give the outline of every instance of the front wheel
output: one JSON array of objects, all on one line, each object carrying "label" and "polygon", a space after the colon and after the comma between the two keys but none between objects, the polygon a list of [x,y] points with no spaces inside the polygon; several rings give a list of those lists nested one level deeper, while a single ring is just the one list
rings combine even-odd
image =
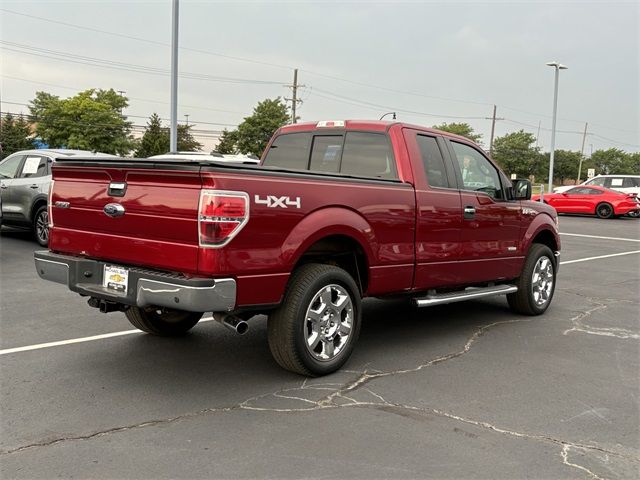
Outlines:
[{"label": "front wheel", "polygon": [[506,295],[509,305],[513,311],[527,315],[539,315],[544,313],[550,304],[555,290],[557,266],[554,259],[554,255],[550,248],[541,244],[533,244],[529,251],[520,277],[516,283],[519,291]]},{"label": "front wheel", "polygon": [[158,307],[131,307],[126,310],[125,315],[132,325],[144,332],[160,336],[174,337],[183,335],[196,325],[204,313],[199,313],[189,312]]},{"label": "front wheel", "polygon": [[326,375],[339,369],[349,359],[360,331],[361,300],[358,288],[351,276],[344,270],[335,266],[322,264],[307,264],[296,270],[291,277],[283,303],[268,318],[268,337],[270,349],[276,362],[285,369],[302,375],[315,376]]}]

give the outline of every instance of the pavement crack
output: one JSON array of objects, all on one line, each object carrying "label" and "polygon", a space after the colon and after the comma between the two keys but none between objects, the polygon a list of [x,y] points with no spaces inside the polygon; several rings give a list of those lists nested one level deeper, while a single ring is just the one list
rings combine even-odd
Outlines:
[{"label": "pavement crack", "polygon": [[635,332],[627,329],[612,327],[596,327],[586,324],[583,320],[591,316],[595,312],[608,308],[611,303],[631,303],[633,302],[616,299],[600,298],[585,295],[572,291],[567,292],[584,298],[594,305],[592,308],[579,313],[570,319],[573,326],[563,332],[563,335],[567,335],[572,332],[579,332],[591,335],[611,337],[622,339],[640,339],[640,333]]}]

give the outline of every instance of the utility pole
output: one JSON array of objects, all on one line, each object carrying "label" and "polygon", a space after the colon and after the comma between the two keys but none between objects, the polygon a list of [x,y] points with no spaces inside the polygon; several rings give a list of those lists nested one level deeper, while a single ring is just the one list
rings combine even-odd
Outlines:
[{"label": "utility pole", "polygon": [[189,124],[189,117],[190,115],[188,114],[186,114],[184,115],[186,120],[185,119],[185,123],[188,128]]},{"label": "utility pole", "polygon": [[492,157],[493,149],[493,144],[495,129],[495,124],[497,120],[504,120],[504,118],[502,118],[496,117],[496,112],[497,108],[495,104],[493,107],[493,113],[492,117],[485,117],[485,119],[489,119],[492,120],[491,134],[490,138],[489,153],[490,157]]},{"label": "utility pole", "polygon": [[172,36],[171,69],[171,94],[170,117],[170,152],[177,152],[177,98],[178,76],[178,37],[179,15],[179,0],[173,0],[172,9]]},{"label": "utility pole", "polygon": [[297,90],[303,87],[306,85],[298,85],[298,69],[294,69],[294,73],[293,84],[288,86],[292,89],[292,98],[285,98],[286,101],[292,101],[292,108],[291,106],[292,113],[292,124],[297,123],[297,119],[296,112],[298,103],[302,103],[302,99],[298,99]]},{"label": "utility pole", "polygon": [[541,124],[541,120],[539,120],[539,123],[537,133],[535,146],[536,148],[538,147],[538,143],[540,134]]},{"label": "utility pole", "polygon": [[[126,92],[127,91],[118,90],[117,93],[122,97]],[[122,118],[123,115],[123,111],[121,107],[119,110],[119,113]]]},{"label": "utility pole", "polygon": [[579,164],[578,177],[576,183],[576,184],[580,184],[581,174],[581,170],[584,157],[584,150],[587,133],[588,122],[586,122],[583,134],[581,149],[581,154]]}]

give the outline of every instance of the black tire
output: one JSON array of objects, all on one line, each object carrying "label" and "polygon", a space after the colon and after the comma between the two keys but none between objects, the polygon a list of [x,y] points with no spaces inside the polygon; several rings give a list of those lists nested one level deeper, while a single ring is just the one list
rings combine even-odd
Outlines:
[{"label": "black tire", "polygon": [[609,203],[603,202],[599,204],[598,204],[595,211],[596,215],[600,218],[607,219],[612,218],[614,215],[614,209]]},{"label": "black tire", "polygon": [[204,313],[198,313],[175,310],[157,307],[131,307],[124,312],[127,318],[133,326],[144,332],[160,336],[171,337],[181,336],[185,334],[198,323]]},{"label": "black tire", "polygon": [[38,208],[34,214],[32,228],[34,236],[39,245],[46,247],[48,246],[49,233],[48,220],[48,213],[47,206],[43,205]]},{"label": "black tire", "polygon": [[[544,313],[549,306],[552,300],[556,285],[556,279],[557,267],[554,255],[550,248],[545,245],[534,243],[531,247],[527,256],[521,275],[515,283],[518,288],[517,292],[506,295],[510,308],[517,313],[528,315],[540,315]],[[538,261],[544,257],[546,257],[550,263],[550,267],[552,274],[552,281],[549,294],[545,292],[546,301],[541,305],[535,296],[533,278],[534,270],[538,264]],[[539,288],[539,284],[535,287]]]},{"label": "black tire", "polygon": [[[282,304],[270,314],[268,321],[268,338],[270,349],[275,360],[282,368],[298,374],[310,376],[321,376],[334,372],[343,366],[350,356],[359,335],[361,320],[361,299],[358,287],[352,277],[344,270],[335,266],[322,264],[306,264],[295,270],[289,281]],[[332,300],[337,293],[347,294],[349,303],[346,307],[339,307],[330,301],[331,305],[324,304],[322,295],[327,294]],[[325,310],[319,314],[317,323],[311,323],[311,318],[306,316],[315,305],[325,305]],[[313,352],[307,342],[314,333],[323,340],[317,342],[316,348],[320,347],[320,352]],[[324,354],[325,345],[330,349],[332,357],[324,360],[317,357]],[[341,332],[343,325],[347,325],[349,330],[344,339]],[[334,328],[334,314],[341,318]],[[312,325],[321,330],[325,327],[324,333],[316,332]],[[339,312],[333,308],[344,308]],[[336,303],[340,300],[336,295]]]}]

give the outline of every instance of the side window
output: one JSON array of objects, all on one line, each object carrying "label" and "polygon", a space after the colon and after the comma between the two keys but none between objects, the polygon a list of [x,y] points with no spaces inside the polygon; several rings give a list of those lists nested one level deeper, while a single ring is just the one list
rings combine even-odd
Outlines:
[{"label": "side window", "polygon": [[494,199],[502,199],[503,195],[498,173],[495,167],[479,152],[470,146],[455,142],[451,142],[459,165],[465,190],[472,190],[486,193]]},{"label": "side window", "polygon": [[625,188],[632,188],[638,186],[639,181],[640,179],[638,179],[631,177],[625,177],[623,183],[622,187]]},{"label": "side window", "polygon": [[340,168],[340,160],[342,151],[343,135],[333,135],[331,136],[314,136],[311,157],[310,170],[319,172],[338,173]]},{"label": "side window", "polygon": [[24,157],[23,155],[15,155],[17,156],[12,156],[6,159],[0,163],[0,179],[11,179],[16,177],[17,171],[19,166],[21,162]]},{"label": "side window", "polygon": [[593,195],[600,195],[604,193],[603,191],[591,188],[584,188],[580,189],[583,190],[582,194]]},{"label": "side window", "polygon": [[48,157],[32,156],[27,156],[25,161],[21,169],[20,178],[29,178],[46,176],[48,173]]},{"label": "side window", "polygon": [[586,187],[577,187],[571,189],[566,192],[569,195],[587,195],[592,193],[590,192],[597,192],[597,190]]},{"label": "side window", "polygon": [[346,136],[342,158],[340,172],[349,175],[380,178],[387,179],[398,179],[394,158],[386,135],[374,133],[348,132]]},{"label": "side window", "polygon": [[291,134],[284,134],[277,137],[272,144],[268,151],[263,164],[265,166],[281,167],[287,169],[293,169],[306,170],[308,164],[310,140],[310,135],[307,133],[293,133]]},{"label": "side window", "polygon": [[585,183],[587,185],[602,186],[606,185],[605,184],[606,177],[597,177]]},{"label": "side window", "polygon": [[611,183],[610,184],[610,188],[616,189],[614,188],[619,188],[623,187],[624,181],[625,179],[622,177],[614,177],[610,179]]},{"label": "side window", "polygon": [[417,135],[416,138],[419,148],[424,168],[427,175],[427,179],[429,186],[433,187],[446,188],[450,187],[448,180],[443,156],[437,143],[436,138],[423,135]]}]

